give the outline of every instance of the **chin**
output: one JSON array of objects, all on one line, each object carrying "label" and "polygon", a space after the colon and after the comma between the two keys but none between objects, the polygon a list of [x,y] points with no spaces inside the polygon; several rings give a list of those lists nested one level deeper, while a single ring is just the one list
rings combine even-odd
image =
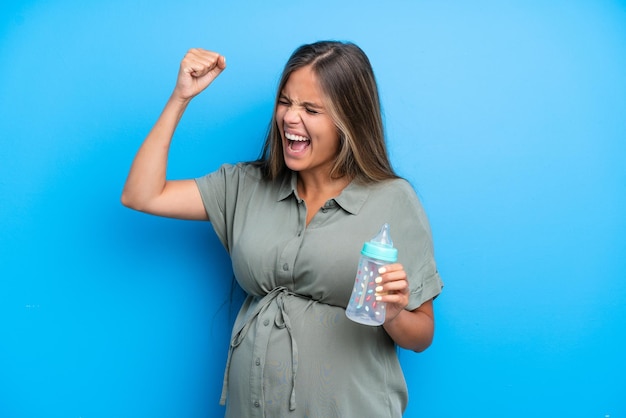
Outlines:
[{"label": "chin", "polygon": [[288,169],[292,171],[297,172],[301,171],[304,168],[299,164],[292,162],[294,161],[289,161],[285,160],[284,159],[285,165]]}]

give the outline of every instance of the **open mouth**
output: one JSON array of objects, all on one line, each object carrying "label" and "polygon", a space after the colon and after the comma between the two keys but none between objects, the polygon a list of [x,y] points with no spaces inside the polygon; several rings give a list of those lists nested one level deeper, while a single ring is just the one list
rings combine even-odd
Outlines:
[{"label": "open mouth", "polygon": [[285,137],[288,141],[288,146],[290,150],[297,152],[302,151],[309,146],[311,142],[309,138],[302,136],[293,134],[285,133]]}]

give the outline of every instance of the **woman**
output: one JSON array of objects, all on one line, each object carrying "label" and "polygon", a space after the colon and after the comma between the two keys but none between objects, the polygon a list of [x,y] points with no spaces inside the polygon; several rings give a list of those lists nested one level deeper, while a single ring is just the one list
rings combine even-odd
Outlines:
[{"label": "woman", "polygon": [[[235,322],[225,374],[222,398],[228,417],[314,417],[401,416],[407,404],[407,389],[395,350],[396,346],[422,352],[431,344],[434,331],[433,300],[443,288],[434,262],[432,242],[426,217],[411,185],[394,174],[387,156],[377,87],[369,60],[360,48],[350,43],[320,42],[299,47],[287,62],[278,89],[274,114],[260,159],[256,162],[222,166],[218,171],[194,180],[171,181],[166,179],[168,148],[177,125],[190,100],[206,88],[227,66],[223,55],[200,49],[191,49],[181,63],[177,84],[161,116],[136,155],[122,195],[122,204],[147,213],[185,219],[209,220],[229,253],[236,279],[248,295]],[[376,298],[388,305],[384,326],[374,327],[354,323],[345,316],[362,244],[372,238],[384,222],[389,222],[395,246],[399,249],[399,262],[382,267],[379,274]]]}]

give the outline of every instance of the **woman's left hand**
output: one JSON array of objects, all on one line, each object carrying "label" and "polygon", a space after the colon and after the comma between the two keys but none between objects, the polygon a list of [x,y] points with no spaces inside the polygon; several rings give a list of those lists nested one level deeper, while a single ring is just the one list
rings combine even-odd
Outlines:
[{"label": "woman's left hand", "polygon": [[377,285],[376,290],[377,301],[386,302],[386,317],[385,322],[391,321],[405,309],[409,302],[409,286],[406,272],[401,264],[397,263],[383,266],[379,270],[379,276],[376,280]]}]

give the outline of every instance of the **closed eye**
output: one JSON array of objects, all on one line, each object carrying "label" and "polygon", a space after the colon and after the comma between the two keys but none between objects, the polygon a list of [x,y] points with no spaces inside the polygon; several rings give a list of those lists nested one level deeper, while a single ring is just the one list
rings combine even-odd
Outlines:
[{"label": "closed eye", "polygon": [[[323,108],[314,103],[304,102],[297,105],[301,106],[309,115],[317,115],[322,113]],[[285,96],[280,95],[277,101],[277,105],[281,106],[285,106],[289,107],[293,105],[290,99]]]}]

